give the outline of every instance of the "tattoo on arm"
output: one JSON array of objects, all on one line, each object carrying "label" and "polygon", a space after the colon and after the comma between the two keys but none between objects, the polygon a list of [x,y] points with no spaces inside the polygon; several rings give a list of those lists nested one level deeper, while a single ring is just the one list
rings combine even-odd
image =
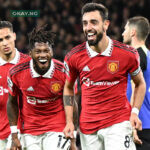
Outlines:
[{"label": "tattoo on arm", "polygon": [[67,95],[63,96],[64,107],[65,106],[73,106],[74,104],[74,96],[65,96]]}]

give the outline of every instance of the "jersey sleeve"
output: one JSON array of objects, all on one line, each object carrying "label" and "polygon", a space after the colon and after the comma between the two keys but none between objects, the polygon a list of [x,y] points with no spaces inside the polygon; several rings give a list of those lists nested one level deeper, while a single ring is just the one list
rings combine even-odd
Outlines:
[{"label": "jersey sleeve", "polygon": [[136,50],[135,54],[131,55],[129,63],[129,72],[131,76],[135,76],[141,71],[140,62],[140,58],[138,53]]},{"label": "jersey sleeve", "polygon": [[9,93],[13,96],[17,96],[17,93],[19,93],[19,90],[17,86],[17,82],[14,77],[15,76],[11,76],[10,71],[9,72],[7,78],[8,87]]},{"label": "jersey sleeve", "polygon": [[66,77],[66,79],[70,82],[75,82],[76,79],[78,75],[78,72],[76,68],[76,63],[73,59],[72,56],[69,60],[66,55],[64,62]]}]

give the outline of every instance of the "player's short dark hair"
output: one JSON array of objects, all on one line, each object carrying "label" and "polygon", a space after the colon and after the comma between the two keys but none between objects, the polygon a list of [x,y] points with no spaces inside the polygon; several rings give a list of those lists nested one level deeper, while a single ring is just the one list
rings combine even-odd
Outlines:
[{"label": "player's short dark hair", "polygon": [[97,11],[96,10],[100,12],[101,18],[102,16],[103,21],[108,19],[108,9],[103,5],[99,3],[95,3],[91,2],[93,3],[86,3],[83,7],[81,12],[83,17],[84,13],[85,13],[93,11]]},{"label": "player's short dark hair", "polygon": [[13,26],[11,22],[7,21],[0,21],[0,29],[7,28],[9,28],[13,33]]},{"label": "player's short dark hair", "polygon": [[29,39],[29,45],[30,49],[32,49],[36,46],[35,45],[36,42],[41,43],[46,43],[48,42],[50,46],[51,44],[51,47],[54,43],[54,39],[56,34],[53,32],[46,30],[47,26],[46,24],[45,26],[39,27],[34,28],[28,35]]},{"label": "player's short dark hair", "polygon": [[137,16],[133,17],[129,19],[128,20],[128,25],[131,26],[135,26],[137,30],[137,38],[140,40],[146,40],[146,39],[150,32],[150,25],[148,19],[142,16]]}]

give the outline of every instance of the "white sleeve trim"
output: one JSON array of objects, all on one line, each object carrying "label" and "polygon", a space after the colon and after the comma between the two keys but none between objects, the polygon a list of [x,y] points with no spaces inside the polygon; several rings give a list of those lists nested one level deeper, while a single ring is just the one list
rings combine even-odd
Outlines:
[{"label": "white sleeve trim", "polygon": [[134,72],[130,73],[131,76],[135,76],[141,71],[141,67],[139,65],[138,70],[137,68]]}]

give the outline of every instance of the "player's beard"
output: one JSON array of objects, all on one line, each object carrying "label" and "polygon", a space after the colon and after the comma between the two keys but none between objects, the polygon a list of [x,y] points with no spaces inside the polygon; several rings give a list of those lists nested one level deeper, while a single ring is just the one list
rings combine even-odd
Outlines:
[{"label": "player's beard", "polygon": [[5,55],[8,59],[9,58],[12,56],[12,51],[8,52],[10,53],[5,53]]},{"label": "player's beard", "polygon": [[40,68],[38,64],[35,59],[31,58],[33,59],[34,68],[37,73],[41,75],[43,75],[49,70],[51,61],[49,63],[48,67],[44,68]]},{"label": "player's beard", "polygon": [[102,40],[103,36],[103,32],[99,32],[101,33],[98,33],[95,40],[88,40],[87,36],[86,34],[86,39],[88,42],[89,46],[94,46],[98,45],[98,43]]},{"label": "player's beard", "polygon": [[126,45],[131,45],[131,38],[130,37],[126,37],[126,41],[124,36],[123,39],[123,43],[128,44]]}]

